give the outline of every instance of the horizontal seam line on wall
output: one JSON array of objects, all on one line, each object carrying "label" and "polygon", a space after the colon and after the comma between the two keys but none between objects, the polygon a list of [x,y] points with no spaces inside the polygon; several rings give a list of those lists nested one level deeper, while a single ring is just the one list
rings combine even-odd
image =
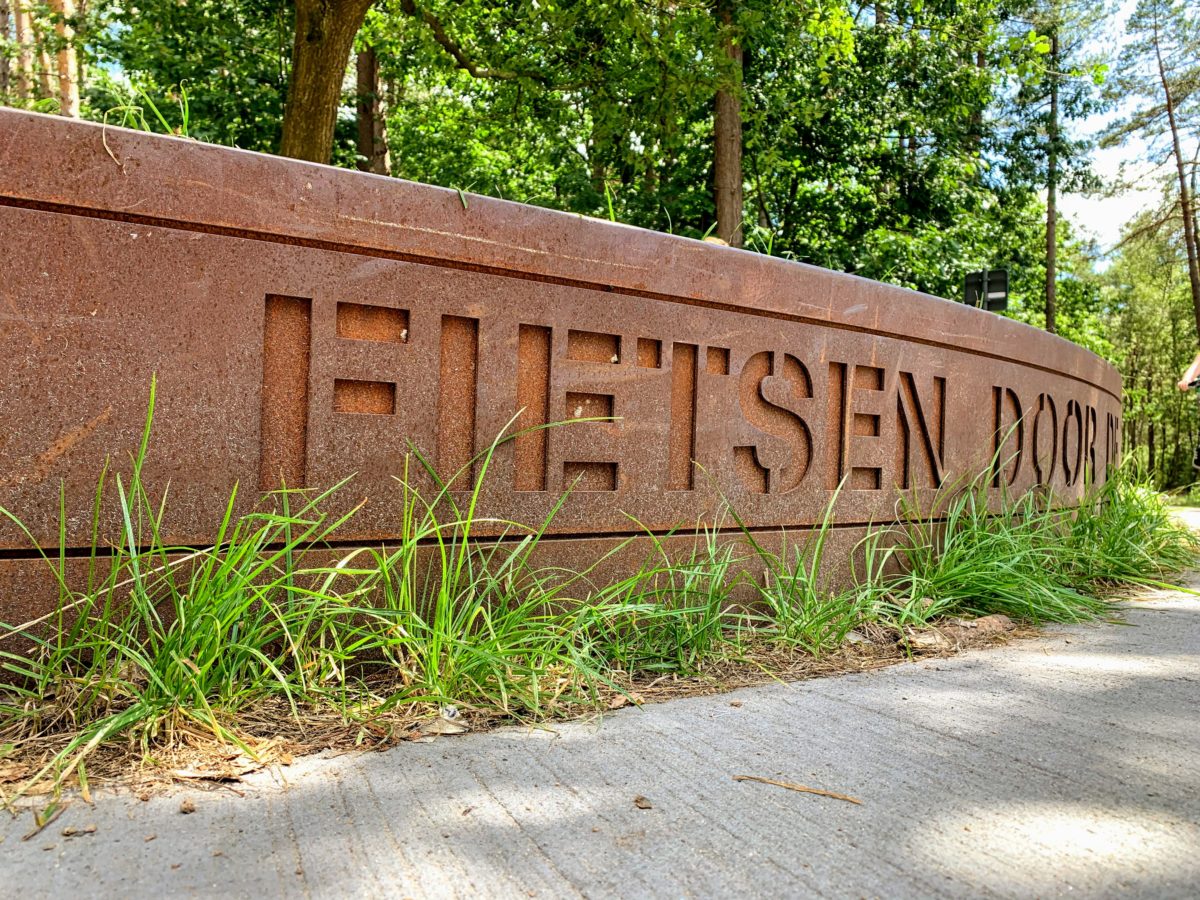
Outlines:
[{"label": "horizontal seam line on wall", "polygon": [[[558,543],[570,541],[607,540],[619,541],[634,538],[662,538],[673,537],[703,539],[706,534],[733,536],[745,533],[756,534],[787,533],[810,534],[819,530],[822,523],[816,522],[810,525],[763,525],[742,527],[732,526],[702,530],[668,529],[644,531],[549,533],[542,535],[538,543]],[[328,541],[315,544],[305,550],[349,550],[361,548],[396,547],[401,540],[376,537],[372,539],[349,539]],[[0,561],[45,561],[36,550],[24,548],[0,548]],[[527,531],[504,536],[482,536],[470,539],[468,543],[483,544],[517,544],[528,536]],[[872,527],[880,524],[869,520],[844,523],[829,523],[830,530],[846,530]],[[67,547],[62,555],[68,559],[87,559],[92,556],[91,547]],[[211,545],[194,544],[175,547],[169,555],[185,555]],[[111,547],[96,547],[95,559],[108,559],[114,556]],[[439,545],[435,538],[428,538],[417,542],[419,547],[434,547]],[[59,558],[59,549],[45,551],[52,564]],[[920,520],[924,524],[941,524],[947,520],[943,517]],[[263,552],[272,552],[283,548],[283,544],[270,544],[263,547]],[[138,553],[148,552],[149,547],[138,547]],[[889,523],[886,528],[894,527],[894,523]]]}]

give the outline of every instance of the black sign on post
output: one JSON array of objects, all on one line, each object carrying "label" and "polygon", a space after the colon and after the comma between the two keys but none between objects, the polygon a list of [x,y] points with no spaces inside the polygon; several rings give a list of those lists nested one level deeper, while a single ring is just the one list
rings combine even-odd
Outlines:
[{"label": "black sign on post", "polygon": [[1006,269],[986,270],[979,272],[969,273],[965,280],[964,302],[969,305],[995,312],[1003,311],[1007,308],[1008,298],[1008,273]]}]

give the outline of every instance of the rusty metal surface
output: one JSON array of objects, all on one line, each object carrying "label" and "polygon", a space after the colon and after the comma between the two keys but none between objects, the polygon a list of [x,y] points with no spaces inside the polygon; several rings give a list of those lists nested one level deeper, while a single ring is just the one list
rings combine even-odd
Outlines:
[{"label": "rusty metal surface", "polygon": [[[1120,378],[1111,366],[1068,342],[1012,321],[891,286],[694,241],[509,203],[363,174],[16,111],[0,110],[0,408],[0,504],[23,518],[39,542],[57,545],[60,483],[66,487],[68,543],[87,544],[95,479],[106,456],[120,469],[140,436],[151,375],[158,374],[159,400],[146,480],[170,487],[169,539],[202,543],[215,532],[232,488],[322,487],[355,473],[340,502],[370,501],[339,536],[349,542],[394,537],[402,504],[396,480],[414,447],[445,477],[471,478],[471,459],[501,433],[579,418],[616,418],[529,431],[498,448],[482,495],[483,514],[527,523],[543,519],[566,487],[575,490],[551,527],[554,536],[602,538],[713,521],[726,498],[754,528],[802,527],[816,522],[841,481],[836,519],[847,528],[892,516],[899,486],[926,503],[937,485],[983,468],[998,449],[1013,460],[995,482],[1016,491],[1047,483],[1069,500],[1116,459],[1120,429]],[[0,547],[11,560],[29,552],[29,539],[8,521],[0,525]]]}]

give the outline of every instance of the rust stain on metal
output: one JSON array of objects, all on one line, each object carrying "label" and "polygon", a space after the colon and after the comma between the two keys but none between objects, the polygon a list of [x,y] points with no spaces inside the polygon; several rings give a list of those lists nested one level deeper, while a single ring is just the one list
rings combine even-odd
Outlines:
[{"label": "rust stain on metal", "polygon": [[0,480],[0,488],[14,484],[38,483],[48,478],[55,464],[91,435],[99,426],[108,421],[113,412],[113,407],[109,406],[100,413],[78,426],[61,435],[47,448],[35,458],[27,473],[14,473]]}]

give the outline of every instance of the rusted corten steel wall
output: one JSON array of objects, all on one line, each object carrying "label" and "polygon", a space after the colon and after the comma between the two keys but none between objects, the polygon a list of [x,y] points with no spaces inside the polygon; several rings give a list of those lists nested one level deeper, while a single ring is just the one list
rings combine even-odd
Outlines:
[{"label": "rusted corten steel wall", "polygon": [[[847,532],[893,515],[899,487],[926,501],[939,484],[984,467],[997,451],[1013,459],[995,481],[1015,491],[1046,483],[1070,500],[1117,459],[1121,415],[1119,374],[1104,361],[1064,340],[991,314],[884,284],[688,239],[387,178],[10,110],[0,110],[0,459],[0,504],[23,518],[38,541],[57,547],[60,484],[65,486],[68,543],[87,545],[94,483],[104,459],[125,460],[140,436],[152,374],[158,374],[158,403],[146,480],[170,488],[169,540],[200,545],[212,538],[232,488],[321,487],[357,472],[339,503],[370,500],[340,535],[345,542],[385,540],[396,532],[401,502],[396,482],[411,444],[449,477],[503,431],[587,416],[617,418],[529,432],[498,449],[483,494],[483,514],[530,523],[544,518],[566,487],[575,490],[550,529],[562,558],[592,556],[610,540],[644,528],[660,533],[715,517],[725,496],[749,526],[766,531],[812,525],[844,480],[835,518]],[[14,621],[37,605],[22,584],[32,553],[29,538],[8,521],[0,523],[0,620]]]}]

